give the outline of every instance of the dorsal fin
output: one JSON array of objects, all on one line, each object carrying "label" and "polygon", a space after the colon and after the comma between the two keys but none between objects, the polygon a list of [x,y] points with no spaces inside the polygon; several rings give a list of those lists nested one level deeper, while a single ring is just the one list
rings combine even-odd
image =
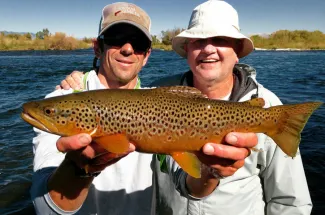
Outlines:
[{"label": "dorsal fin", "polygon": [[265,103],[264,99],[262,98],[253,98],[253,99],[243,102],[245,104],[252,105],[250,106],[264,107]]},{"label": "dorsal fin", "polygon": [[192,98],[207,98],[207,96],[203,94],[202,93],[201,91],[193,87],[185,86],[173,86],[169,87],[160,87],[153,89],[156,91],[162,92],[165,93],[174,94],[180,96]]}]

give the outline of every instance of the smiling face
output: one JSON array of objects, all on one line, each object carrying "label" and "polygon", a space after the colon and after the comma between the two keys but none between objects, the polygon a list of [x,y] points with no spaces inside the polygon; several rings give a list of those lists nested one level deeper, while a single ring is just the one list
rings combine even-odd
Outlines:
[{"label": "smiling face", "polygon": [[209,83],[221,83],[232,79],[232,73],[234,66],[238,61],[236,51],[239,47],[238,40],[230,38],[224,37],[212,37],[214,38],[198,39],[200,38],[189,39],[187,43],[184,48],[187,52],[187,60],[190,67],[193,73],[194,77],[194,81]]},{"label": "smiling face", "polygon": [[136,84],[138,74],[142,68],[146,63],[150,54],[150,43],[147,37],[137,28],[131,25],[125,24],[118,24],[108,29],[105,33],[103,43],[104,43],[102,55],[101,60],[101,67],[99,73],[99,77],[101,75],[105,77],[107,84],[109,88],[121,87],[132,88],[132,86]]}]

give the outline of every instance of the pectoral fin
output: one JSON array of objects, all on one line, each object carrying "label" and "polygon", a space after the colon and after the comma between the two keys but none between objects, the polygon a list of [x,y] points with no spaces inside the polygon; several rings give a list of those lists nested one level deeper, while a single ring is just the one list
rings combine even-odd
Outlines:
[{"label": "pectoral fin", "polygon": [[129,147],[129,141],[125,135],[123,134],[113,134],[115,135],[104,136],[95,138],[94,141],[94,142],[98,144],[108,151],[114,153],[120,154],[128,151]]},{"label": "pectoral fin", "polygon": [[176,162],[177,162],[182,169],[190,175],[195,178],[200,178],[201,176],[201,163],[195,154],[187,152],[180,152],[178,153],[172,153],[171,155]]}]

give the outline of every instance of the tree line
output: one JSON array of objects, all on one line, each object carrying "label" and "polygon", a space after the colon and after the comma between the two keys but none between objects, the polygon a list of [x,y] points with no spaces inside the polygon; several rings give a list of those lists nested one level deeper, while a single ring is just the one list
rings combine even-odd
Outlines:
[{"label": "tree line", "polygon": [[76,39],[76,38],[66,35],[65,33],[59,32],[52,34],[51,35],[50,31],[46,28],[41,31],[37,32],[34,39],[31,33],[19,34],[12,33],[8,34],[0,33],[0,50],[67,50],[82,49],[91,47],[92,43],[91,38]]},{"label": "tree line", "polygon": [[[33,39],[32,33],[20,34],[8,34],[0,33],[0,50],[70,50],[88,48],[92,46],[91,38],[76,39],[75,37],[68,36],[64,33],[58,32],[51,34],[49,30],[46,28],[41,31],[37,32]],[[297,30],[293,31],[285,30],[280,30],[266,36],[256,35],[249,36],[254,43],[255,47],[269,49],[289,48],[296,49],[316,50],[325,49],[325,34],[320,31],[315,31]],[[155,49],[171,50],[172,39],[184,29],[180,28],[176,28],[169,30],[161,31],[161,36],[159,39],[157,35],[152,35],[152,47]]]},{"label": "tree line", "polygon": [[[258,35],[253,35],[249,37],[253,42],[255,47],[267,49],[271,49],[288,48],[297,49],[314,50],[325,49],[325,35],[323,32],[316,30],[317,31],[296,30],[292,31],[286,30],[280,30],[268,35],[264,36]],[[173,37],[185,29],[176,28],[174,29],[160,32],[162,36],[160,41],[153,41],[153,44],[162,44],[167,47],[171,47]]]},{"label": "tree line", "polygon": [[263,48],[268,49],[286,48],[303,49],[307,49],[314,50],[325,49],[325,34],[320,31],[312,31],[312,32],[304,30],[298,30],[292,31],[284,30],[280,30],[273,33],[267,37],[263,37],[259,35],[254,35],[250,37],[254,43],[255,47]]}]

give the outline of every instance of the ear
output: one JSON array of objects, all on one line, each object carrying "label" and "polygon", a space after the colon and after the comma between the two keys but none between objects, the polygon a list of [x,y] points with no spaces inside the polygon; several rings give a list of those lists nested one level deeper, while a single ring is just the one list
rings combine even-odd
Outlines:
[{"label": "ear", "polygon": [[235,49],[236,55],[236,65],[239,61],[238,54],[239,53],[242,51],[243,47],[243,40],[237,40],[236,47],[235,46],[236,51]]},{"label": "ear", "polygon": [[244,43],[243,45],[243,41],[244,40],[238,39],[236,41],[235,47],[235,51],[238,56],[238,52],[239,53],[242,51],[243,47]]},{"label": "ear", "polygon": [[184,43],[183,46],[184,51],[187,53],[187,43]]},{"label": "ear", "polygon": [[186,42],[183,44],[183,48],[186,54],[186,59],[188,56],[188,42]]},{"label": "ear", "polygon": [[99,43],[97,39],[98,38],[93,38],[92,40],[94,53],[97,58],[100,58],[101,54],[101,49],[100,51]]},{"label": "ear", "polygon": [[145,66],[148,60],[151,53],[151,48],[144,54],[145,56],[144,55],[143,65],[141,66]]}]

